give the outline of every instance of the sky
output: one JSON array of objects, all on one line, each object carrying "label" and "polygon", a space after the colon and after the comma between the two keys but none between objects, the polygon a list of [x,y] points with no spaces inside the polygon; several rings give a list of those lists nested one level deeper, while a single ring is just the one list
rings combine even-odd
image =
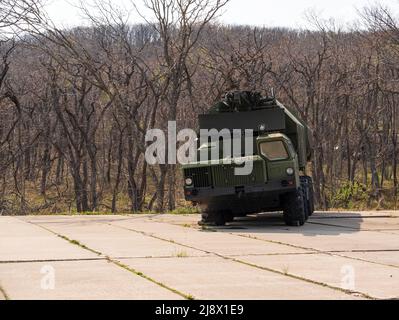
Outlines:
[{"label": "sky", "polygon": [[[350,27],[356,24],[359,17],[359,12],[366,6],[371,6],[377,4],[390,8],[395,15],[399,15],[399,0],[230,0],[229,4],[223,9],[222,14],[218,19],[221,23],[239,25],[239,24],[248,25],[274,27],[282,27],[306,29],[313,29],[314,25],[306,18],[308,12],[315,12],[322,20],[334,19],[339,26],[346,27]],[[85,20],[81,15],[75,6],[80,0],[48,0],[47,11],[52,20],[58,24],[66,27],[70,27],[85,24]],[[142,18],[135,11],[132,2],[141,10],[145,13],[146,18],[149,17],[143,7],[142,0],[110,0],[117,6],[121,8],[126,12],[130,12],[130,21],[134,22],[143,22]]]}]

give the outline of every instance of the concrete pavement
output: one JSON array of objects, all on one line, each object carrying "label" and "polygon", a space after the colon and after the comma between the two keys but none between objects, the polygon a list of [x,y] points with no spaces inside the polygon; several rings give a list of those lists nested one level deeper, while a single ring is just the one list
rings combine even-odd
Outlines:
[{"label": "concrete pavement", "polygon": [[[112,299],[182,299],[184,298],[166,289],[160,287],[156,284],[111,263],[105,260],[91,261],[82,260],[80,261],[61,261],[0,264],[0,276],[2,285],[10,299],[44,299],[48,300],[67,299],[80,299],[84,300],[93,299],[99,299],[103,300]],[[54,276],[54,282],[50,279]]]},{"label": "concrete pavement", "polygon": [[46,216],[0,217],[0,299],[4,299],[4,293],[10,299],[247,299],[390,299],[399,297],[399,217],[396,211],[378,212],[364,212],[316,213],[303,228],[286,227],[278,214],[267,214],[241,219],[221,228],[211,227],[204,230],[197,225],[198,215],[140,215],[118,216]]}]

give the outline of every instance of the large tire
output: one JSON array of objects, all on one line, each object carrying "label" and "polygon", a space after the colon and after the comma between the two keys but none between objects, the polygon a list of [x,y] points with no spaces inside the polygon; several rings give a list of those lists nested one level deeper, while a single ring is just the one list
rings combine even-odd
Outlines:
[{"label": "large tire", "polygon": [[224,226],[226,223],[226,216],[224,212],[218,211],[214,211],[204,210],[202,213],[202,220],[198,223],[201,225],[209,225]]},{"label": "large tire", "polygon": [[306,216],[304,199],[303,192],[301,186],[295,191],[290,193],[284,196],[283,201],[284,220],[287,226],[303,226],[306,221]]},{"label": "large tire", "polygon": [[230,211],[226,211],[224,215],[225,219],[225,220],[227,223],[232,222],[234,221],[234,217],[235,217],[233,213]]}]

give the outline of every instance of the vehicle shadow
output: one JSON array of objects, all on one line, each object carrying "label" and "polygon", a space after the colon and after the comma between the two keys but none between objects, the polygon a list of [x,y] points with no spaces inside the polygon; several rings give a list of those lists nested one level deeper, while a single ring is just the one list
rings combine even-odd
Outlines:
[{"label": "vehicle shadow", "polygon": [[360,231],[362,222],[364,221],[364,217],[359,213],[354,212],[350,213],[316,212],[309,219],[305,225],[300,227],[291,227],[284,224],[282,213],[265,213],[239,218],[237,218],[232,222],[227,223],[225,227],[215,227],[216,230],[222,232],[224,231],[232,233],[236,232],[265,233],[289,233],[296,234],[300,233],[310,237],[320,235],[338,235],[342,234],[355,233]]}]

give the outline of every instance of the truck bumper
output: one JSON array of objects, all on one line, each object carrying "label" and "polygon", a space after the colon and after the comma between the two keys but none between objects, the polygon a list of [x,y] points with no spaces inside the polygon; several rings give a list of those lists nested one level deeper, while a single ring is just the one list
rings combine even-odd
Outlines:
[{"label": "truck bumper", "polygon": [[265,184],[248,186],[224,187],[194,188],[185,188],[185,199],[199,204],[206,207],[211,207],[215,210],[229,210],[235,212],[257,212],[261,210],[266,211],[270,209],[276,209],[280,208],[280,195],[293,191],[296,187],[296,184],[282,183],[281,181],[269,182]]}]

